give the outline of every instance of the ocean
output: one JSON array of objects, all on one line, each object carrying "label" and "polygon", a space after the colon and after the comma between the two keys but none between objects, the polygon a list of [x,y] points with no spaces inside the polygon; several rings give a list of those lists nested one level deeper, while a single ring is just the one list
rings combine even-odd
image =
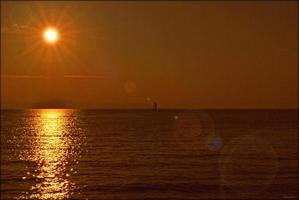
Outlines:
[{"label": "ocean", "polygon": [[61,109],[38,109],[34,110],[1,110],[1,199],[141,199],[165,200],[202,199],[298,199],[298,121],[297,110],[160,110],[155,112],[150,110],[83,110]]}]

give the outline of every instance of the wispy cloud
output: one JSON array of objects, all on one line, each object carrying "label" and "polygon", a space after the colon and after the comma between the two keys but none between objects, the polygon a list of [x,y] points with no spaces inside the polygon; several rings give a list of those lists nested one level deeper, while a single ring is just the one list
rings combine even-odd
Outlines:
[{"label": "wispy cloud", "polygon": [[[47,79],[51,78],[49,76],[39,75],[0,75],[1,79]],[[61,77],[54,77],[57,78],[76,79],[102,79],[107,77],[96,75],[64,75]]]},{"label": "wispy cloud", "polygon": [[1,27],[1,33],[5,34],[9,34],[22,33],[24,31],[30,30],[32,29],[31,27],[27,25],[14,24],[12,25]]},{"label": "wispy cloud", "polygon": [[49,78],[47,76],[37,75],[1,75],[1,79],[45,79]]},{"label": "wispy cloud", "polygon": [[79,79],[101,79],[105,78],[104,76],[94,75],[64,75],[64,78]]}]

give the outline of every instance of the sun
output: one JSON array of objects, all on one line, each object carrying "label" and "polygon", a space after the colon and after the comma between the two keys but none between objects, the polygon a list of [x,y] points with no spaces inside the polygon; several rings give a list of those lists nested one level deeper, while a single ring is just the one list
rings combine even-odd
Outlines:
[{"label": "sun", "polygon": [[43,33],[43,37],[46,42],[51,44],[55,44],[59,38],[59,36],[58,31],[54,28],[47,28]]}]

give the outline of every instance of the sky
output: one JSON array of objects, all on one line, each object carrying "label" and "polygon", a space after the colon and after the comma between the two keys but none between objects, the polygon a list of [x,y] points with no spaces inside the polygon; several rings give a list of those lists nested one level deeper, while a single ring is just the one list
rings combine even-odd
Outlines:
[{"label": "sky", "polygon": [[[34,1],[30,2],[12,1],[1,1],[1,108],[73,107],[78,108],[151,108],[154,100],[160,108],[213,109],[281,109],[298,108],[298,2],[294,1],[283,2],[275,1],[256,2],[252,1],[209,2],[203,1],[179,2],[156,2],[142,1],[138,2],[70,1]],[[41,34],[50,26],[56,28],[59,34],[59,39],[54,46],[46,43]]]}]

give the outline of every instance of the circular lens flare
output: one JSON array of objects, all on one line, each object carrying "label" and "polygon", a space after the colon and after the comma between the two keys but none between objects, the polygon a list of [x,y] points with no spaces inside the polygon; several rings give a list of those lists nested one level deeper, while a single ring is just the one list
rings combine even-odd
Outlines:
[{"label": "circular lens flare", "polygon": [[59,37],[58,32],[56,29],[52,28],[48,28],[44,31],[43,36],[46,42],[51,43],[49,44],[53,44],[56,43]]}]

